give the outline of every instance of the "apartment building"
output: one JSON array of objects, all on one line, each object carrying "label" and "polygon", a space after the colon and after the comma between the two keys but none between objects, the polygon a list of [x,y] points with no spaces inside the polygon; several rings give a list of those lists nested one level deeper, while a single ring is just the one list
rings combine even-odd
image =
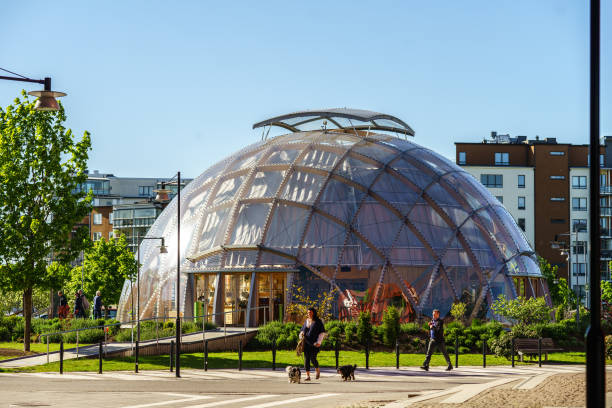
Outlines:
[{"label": "apartment building", "polygon": [[[528,140],[526,136],[501,135],[493,131],[490,137],[476,143],[456,142],[456,162],[488,188],[505,206],[538,254],[559,267],[559,276],[567,279],[573,289],[585,299],[586,295],[589,243],[588,229],[590,205],[588,196],[589,176],[588,145],[579,145],[560,143],[554,138]],[[600,266],[603,278],[610,279],[609,262],[612,258],[612,234],[611,230],[612,212],[612,137],[606,137],[600,153],[601,175],[601,204],[602,250]],[[561,251],[559,246],[566,246],[570,251]]]}]

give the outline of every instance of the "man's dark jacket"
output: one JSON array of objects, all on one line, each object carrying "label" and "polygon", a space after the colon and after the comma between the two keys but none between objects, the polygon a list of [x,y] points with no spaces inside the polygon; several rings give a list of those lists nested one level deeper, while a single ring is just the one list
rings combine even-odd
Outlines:
[{"label": "man's dark jacket", "polygon": [[430,338],[434,339],[437,342],[444,342],[444,335],[443,320],[439,318],[437,319],[432,319],[432,322],[431,320],[432,325],[430,329]]}]

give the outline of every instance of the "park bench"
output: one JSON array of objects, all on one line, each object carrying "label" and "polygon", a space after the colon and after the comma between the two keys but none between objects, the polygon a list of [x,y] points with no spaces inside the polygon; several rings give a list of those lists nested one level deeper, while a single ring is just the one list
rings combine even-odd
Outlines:
[{"label": "park bench", "polygon": [[[515,349],[519,356],[519,360],[523,363],[523,355],[530,355],[532,360],[536,354],[537,356],[539,351],[538,346],[538,339],[528,338],[517,338],[514,343]],[[544,356],[547,361],[549,351],[550,352],[554,352],[563,351],[563,349],[556,347],[553,342],[551,338],[541,338],[541,351]]]}]

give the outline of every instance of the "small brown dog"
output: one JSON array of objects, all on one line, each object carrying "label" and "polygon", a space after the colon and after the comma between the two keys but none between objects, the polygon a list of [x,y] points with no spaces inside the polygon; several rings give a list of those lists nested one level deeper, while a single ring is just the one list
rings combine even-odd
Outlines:
[{"label": "small brown dog", "polygon": [[293,366],[287,366],[285,370],[287,372],[288,376],[288,382],[291,383],[296,383],[300,384],[301,380],[301,371],[299,367]]},{"label": "small brown dog", "polygon": [[337,372],[340,374],[343,381],[348,381],[353,380],[354,382],[355,378],[354,373],[357,366],[358,365],[343,365],[338,368]]}]

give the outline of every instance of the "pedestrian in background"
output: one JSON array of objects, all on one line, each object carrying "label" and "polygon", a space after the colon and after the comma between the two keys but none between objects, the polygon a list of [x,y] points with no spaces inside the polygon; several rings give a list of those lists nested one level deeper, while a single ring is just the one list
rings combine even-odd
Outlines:
[{"label": "pedestrian in background", "polygon": [[101,292],[98,290],[95,295],[93,301],[93,309],[94,319],[98,319],[102,318],[102,305],[103,305],[101,297]]},{"label": "pedestrian in background", "polygon": [[430,360],[435,348],[438,348],[442,353],[448,365],[446,371],[451,371],[453,367],[447,351],[445,345],[443,322],[440,318],[440,313],[438,309],[433,309],[432,319],[429,324],[430,332],[430,337],[428,345],[426,358],[423,364],[420,368],[428,372]]},{"label": "pedestrian in background", "polygon": [[316,379],[319,379],[320,375],[319,362],[318,364],[317,356],[323,340],[325,336],[325,330],[324,325],[320,318],[318,317],[316,309],[310,307],[307,312],[307,318],[302,327],[299,338],[304,340],[304,353],[306,377],[304,381],[310,381],[310,370],[311,362],[316,372]]},{"label": "pedestrian in background", "polygon": [[68,301],[66,296],[65,295],[60,289],[57,294],[58,294],[59,299],[58,316],[60,319],[64,319],[68,317],[69,311]]},{"label": "pedestrian in background", "polygon": [[73,313],[75,318],[84,318],[85,316],[85,312],[84,312],[82,296],[80,294],[78,290],[75,294],[75,298],[74,311]]}]

